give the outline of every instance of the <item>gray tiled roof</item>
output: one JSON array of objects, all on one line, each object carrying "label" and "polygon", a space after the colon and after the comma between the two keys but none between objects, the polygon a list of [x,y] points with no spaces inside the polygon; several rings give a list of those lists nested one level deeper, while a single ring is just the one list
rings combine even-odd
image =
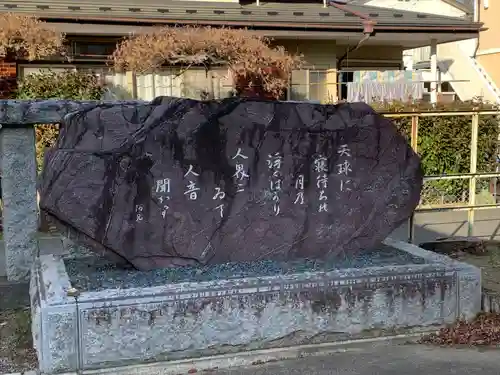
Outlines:
[{"label": "gray tiled roof", "polygon": [[[42,0],[0,1],[0,7],[8,11],[33,14],[45,19],[82,19],[121,20],[160,23],[205,22],[231,25],[256,26],[326,28],[360,28],[362,19],[360,16],[333,6],[323,7],[322,2],[305,4],[273,3],[242,5],[235,3],[188,1],[145,0],[141,2],[134,0],[66,0]],[[479,28],[480,24],[474,24],[465,19],[360,5],[348,4],[346,8],[357,13],[361,13],[376,22],[376,28],[385,27],[403,28],[407,27],[438,28],[443,27],[474,30]]]},{"label": "gray tiled roof", "polygon": [[445,26],[452,25],[470,25],[471,21],[464,18],[444,16],[425,13],[421,13],[388,8],[377,7],[354,4],[349,4],[345,8],[361,13],[365,14],[379,25],[403,25],[441,25]]}]

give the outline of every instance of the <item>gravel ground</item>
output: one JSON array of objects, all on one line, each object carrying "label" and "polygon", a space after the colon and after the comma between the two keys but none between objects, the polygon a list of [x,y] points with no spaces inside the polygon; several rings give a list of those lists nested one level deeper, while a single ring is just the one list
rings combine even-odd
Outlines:
[{"label": "gravel ground", "polygon": [[31,370],[36,369],[38,366],[35,352],[32,347],[31,326],[30,314],[29,309],[18,309],[16,310],[0,310],[0,374]]},{"label": "gravel ground", "polygon": [[328,271],[338,269],[371,267],[379,265],[394,265],[417,264],[425,263],[424,259],[420,258],[387,246],[381,246],[375,250],[354,255],[348,257],[331,259],[326,261],[308,260],[289,262],[260,261],[244,263],[231,263],[201,267],[183,267],[157,270],[146,272],[141,272],[131,269],[127,270],[119,269],[102,259],[94,257],[75,259],[69,259],[65,261],[67,272],[73,286],[81,290],[88,290],[97,291],[109,288],[120,288],[125,289],[140,286],[154,286],[189,281],[197,282],[231,278],[258,277],[317,271]]}]

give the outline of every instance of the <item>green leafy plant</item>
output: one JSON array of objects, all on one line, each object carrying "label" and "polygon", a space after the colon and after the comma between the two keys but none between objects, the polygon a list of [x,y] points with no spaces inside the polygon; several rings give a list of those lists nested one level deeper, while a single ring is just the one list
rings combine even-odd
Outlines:
[{"label": "green leafy plant", "polygon": [[[425,175],[436,175],[470,173],[470,157],[471,131],[472,117],[468,115],[457,115],[423,116],[418,119],[418,153],[420,154]],[[458,102],[433,106],[429,103],[392,103],[383,102],[373,104],[374,108],[382,114],[399,113],[407,113],[408,116],[393,119],[393,121],[403,134],[410,140],[412,113],[439,112],[466,112],[499,109],[494,105],[477,102]],[[498,152],[499,116],[479,114],[479,122],[477,168],[477,172],[494,172],[496,167],[496,156]],[[458,200],[467,199],[468,180],[442,180],[427,183],[423,191],[429,195],[425,197],[428,203],[439,203],[434,201],[448,196]],[[477,192],[489,189],[490,181],[485,179],[477,179]]]},{"label": "green leafy plant", "polygon": [[[16,99],[61,99],[84,100],[98,100],[102,97],[104,90],[97,76],[90,74],[70,70],[66,70],[61,72],[55,72],[50,70],[46,70],[38,73],[33,73],[22,78],[18,83],[18,88],[16,94]],[[52,146],[57,139],[58,131],[58,125],[38,125],[36,128],[36,155],[38,168],[39,172],[43,163],[43,156],[46,148]]]}]

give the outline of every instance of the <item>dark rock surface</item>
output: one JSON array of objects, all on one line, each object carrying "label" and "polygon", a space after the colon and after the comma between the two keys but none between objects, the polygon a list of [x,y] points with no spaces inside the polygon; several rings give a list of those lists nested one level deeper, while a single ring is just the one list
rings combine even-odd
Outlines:
[{"label": "dark rock surface", "polygon": [[41,208],[58,224],[69,228],[96,251],[116,261],[142,269],[267,260],[279,261],[302,258],[319,259],[373,248],[409,217],[418,203],[422,182],[420,160],[393,124],[363,103],[324,105],[233,99],[205,102],[185,99],[157,98],[152,103],[130,105],[103,104],[66,116],[57,145],[47,153],[41,183]]}]

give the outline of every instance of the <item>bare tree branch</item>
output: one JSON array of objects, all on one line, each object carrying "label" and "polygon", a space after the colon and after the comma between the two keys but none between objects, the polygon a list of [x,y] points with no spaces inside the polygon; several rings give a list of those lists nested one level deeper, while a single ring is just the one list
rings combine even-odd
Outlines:
[{"label": "bare tree branch", "polygon": [[18,15],[10,13],[0,14],[0,58],[5,58],[6,56],[13,55],[18,58],[24,58],[31,61],[41,59],[58,54],[64,54],[64,34],[56,31],[48,27],[46,23],[33,16]]},{"label": "bare tree branch", "polygon": [[249,85],[261,86],[266,91],[278,97],[286,87],[288,79],[293,69],[298,69],[302,63],[302,56],[293,56],[287,53],[283,47],[272,47],[268,39],[257,35],[247,30],[223,28],[199,27],[185,26],[187,27],[167,27],[151,33],[143,34],[126,39],[119,44],[110,59],[117,70],[129,70],[141,73],[158,70],[166,65],[173,66],[183,65],[187,66],[180,74],[194,66],[210,67],[215,66],[227,66],[236,78],[244,76]]}]

